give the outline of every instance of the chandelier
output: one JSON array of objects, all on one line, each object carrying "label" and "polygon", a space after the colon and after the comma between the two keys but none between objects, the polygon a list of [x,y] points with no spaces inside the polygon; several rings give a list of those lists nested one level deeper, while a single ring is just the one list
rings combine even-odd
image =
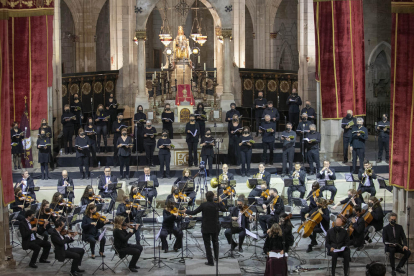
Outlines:
[{"label": "chandelier", "polygon": [[164,45],[166,47],[172,42],[172,38],[168,20],[167,16],[167,12],[168,8],[167,9],[167,4],[166,0],[164,0],[164,13],[163,24],[160,31],[159,38],[160,40]]},{"label": "chandelier", "polygon": [[192,27],[192,31],[190,36],[193,40],[195,42],[203,46],[206,41],[207,41],[207,37],[206,35],[202,35],[201,30],[201,25],[200,23],[202,20],[203,19],[199,20],[198,15],[198,0],[195,1],[196,5],[195,9],[196,13],[195,17],[193,21]]}]

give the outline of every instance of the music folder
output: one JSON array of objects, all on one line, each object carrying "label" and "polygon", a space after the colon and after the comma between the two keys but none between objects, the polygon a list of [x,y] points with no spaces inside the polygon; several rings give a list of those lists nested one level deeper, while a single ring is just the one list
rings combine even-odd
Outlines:
[{"label": "music folder", "polygon": [[293,186],[293,179],[289,178],[285,178],[287,179],[284,179],[284,186],[287,187]]},{"label": "music folder", "polygon": [[378,179],[379,187],[381,189],[388,189],[386,188],[390,186],[389,181],[390,180],[382,179]]},{"label": "music folder", "polygon": [[144,187],[145,189],[145,187],[147,183],[146,181],[139,181],[137,184],[137,186],[141,191]]},{"label": "music folder", "polygon": [[69,192],[73,192],[74,191],[74,187],[72,186],[66,186],[66,190],[69,194]]},{"label": "music folder", "polygon": [[334,181],[332,180],[326,180],[326,185],[329,186],[334,186]]},{"label": "music folder", "polygon": [[258,213],[266,213],[266,211],[261,207],[263,206],[257,205],[256,208]]},{"label": "music folder", "polygon": [[117,188],[117,184],[119,183],[112,183],[108,184],[108,191],[111,190],[115,190]]},{"label": "music folder", "polygon": [[154,182],[152,181],[147,181],[147,188],[153,188],[154,186]]},{"label": "music folder", "polygon": [[300,185],[299,179],[292,179],[292,184],[296,186],[299,185]]}]

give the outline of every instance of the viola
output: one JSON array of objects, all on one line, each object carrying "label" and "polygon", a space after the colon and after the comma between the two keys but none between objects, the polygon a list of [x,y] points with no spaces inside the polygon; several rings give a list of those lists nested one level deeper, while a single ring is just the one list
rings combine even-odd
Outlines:
[{"label": "viola", "polygon": [[268,199],[269,195],[270,197],[269,190],[270,189],[267,189],[261,193],[261,197],[266,198],[264,199]]},{"label": "viola", "polygon": [[135,208],[139,208],[140,205],[137,203],[127,203],[126,206],[126,208],[130,208],[128,209]]}]

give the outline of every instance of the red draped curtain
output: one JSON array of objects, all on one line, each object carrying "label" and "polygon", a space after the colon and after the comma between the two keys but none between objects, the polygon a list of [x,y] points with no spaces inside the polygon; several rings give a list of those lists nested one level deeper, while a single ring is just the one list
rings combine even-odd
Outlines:
[{"label": "red draped curtain", "polygon": [[365,68],[364,45],[363,0],[337,0],[333,1],[325,0],[314,0],[314,11],[316,54],[316,78],[320,83],[322,110],[322,115],[323,119],[340,119],[345,116],[347,110],[353,110],[354,115],[360,116],[365,115],[366,106],[365,95]]},{"label": "red draped curtain", "polygon": [[2,182],[4,203],[8,204],[14,200],[12,177],[11,158],[10,129],[13,121],[19,122],[25,109],[25,103],[27,103],[31,130],[39,129],[41,118],[47,118],[47,87],[52,86],[53,71],[52,67],[53,47],[53,22],[54,0],[28,0],[24,1],[4,0],[0,3],[0,44],[1,50],[0,67],[1,71],[0,78],[0,134],[1,140],[0,151],[1,155],[0,162],[0,175]]},{"label": "red draped curtain", "polygon": [[414,174],[414,170],[411,163],[411,158],[414,154],[413,120],[414,116],[414,14],[414,2],[392,0],[392,50],[391,73],[391,110],[390,114],[391,132],[391,149],[390,176],[391,184],[409,191],[414,191],[414,180],[409,179]]}]

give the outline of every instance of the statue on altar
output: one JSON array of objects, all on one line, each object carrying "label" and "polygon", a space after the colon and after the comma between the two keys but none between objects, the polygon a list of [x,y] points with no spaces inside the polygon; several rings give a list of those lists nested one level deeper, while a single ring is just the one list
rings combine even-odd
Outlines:
[{"label": "statue on altar", "polygon": [[177,60],[189,59],[191,51],[189,41],[184,34],[183,26],[179,26],[178,29],[178,34],[174,41],[173,46],[174,58],[177,62]]}]

